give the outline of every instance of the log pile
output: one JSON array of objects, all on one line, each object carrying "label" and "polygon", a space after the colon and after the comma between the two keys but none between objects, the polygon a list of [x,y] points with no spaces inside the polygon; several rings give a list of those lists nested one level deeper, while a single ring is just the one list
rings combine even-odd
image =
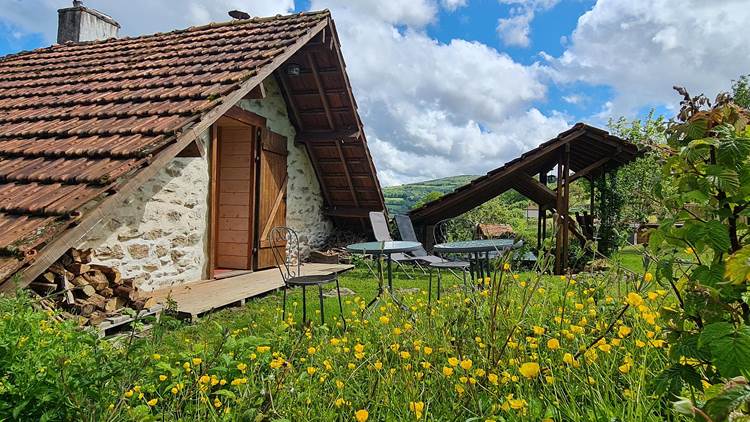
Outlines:
[{"label": "log pile", "polygon": [[91,262],[91,250],[71,249],[38,278],[30,284],[31,288],[39,294],[54,300],[56,306],[81,318],[81,322],[90,325],[97,325],[109,316],[118,314],[121,309],[128,308],[139,310],[157,305],[153,299],[144,299],[140,297],[133,279],[123,279],[120,273],[117,269]]}]

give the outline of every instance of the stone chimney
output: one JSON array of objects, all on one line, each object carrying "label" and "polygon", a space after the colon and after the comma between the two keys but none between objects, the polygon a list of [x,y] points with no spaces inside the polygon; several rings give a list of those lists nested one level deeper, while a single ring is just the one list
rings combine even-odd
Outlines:
[{"label": "stone chimney", "polygon": [[68,42],[78,42],[109,39],[117,37],[120,26],[113,18],[96,10],[84,7],[81,0],[73,0],[73,7],[58,10],[58,30],[57,43],[62,44]]}]

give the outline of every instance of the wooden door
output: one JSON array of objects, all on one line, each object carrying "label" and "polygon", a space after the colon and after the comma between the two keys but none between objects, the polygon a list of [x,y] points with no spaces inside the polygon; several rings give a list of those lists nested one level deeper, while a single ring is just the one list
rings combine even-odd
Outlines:
[{"label": "wooden door", "polygon": [[262,133],[259,151],[258,178],[258,202],[257,213],[258,229],[256,269],[262,269],[272,267],[276,265],[273,252],[268,237],[272,228],[278,226],[284,226],[286,222],[287,159],[287,138],[266,129]]},{"label": "wooden door", "polygon": [[219,125],[218,132],[216,171],[217,184],[216,189],[216,203],[214,268],[227,269],[252,269],[252,251],[254,235],[253,213],[255,197],[254,180],[255,175],[254,156],[254,127],[246,125]]}]

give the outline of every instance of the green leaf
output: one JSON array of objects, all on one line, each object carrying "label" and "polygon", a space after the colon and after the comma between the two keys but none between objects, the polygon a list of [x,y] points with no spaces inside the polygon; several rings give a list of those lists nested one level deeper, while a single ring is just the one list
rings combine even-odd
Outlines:
[{"label": "green leaf", "polygon": [[750,245],[747,245],[727,258],[725,268],[725,276],[732,284],[741,284],[750,281]]},{"label": "green leaf", "polygon": [[729,378],[741,375],[744,372],[750,370],[750,327],[746,326],[742,326],[730,335],[722,337],[711,343],[712,356],[714,357],[713,362],[723,377]]},{"label": "green leaf", "polygon": [[685,383],[698,389],[702,389],[701,377],[692,366],[681,364],[674,364],[656,376],[650,384],[650,388],[656,393],[662,395],[669,393],[674,395],[678,395]]},{"label": "green leaf", "polygon": [[723,337],[731,334],[734,330],[734,326],[728,322],[717,322],[705,326],[701,332],[698,343],[698,347],[709,346],[717,340]]},{"label": "green leaf", "polygon": [[731,412],[750,400],[750,386],[745,384],[741,385],[736,385],[723,391],[713,398],[706,402],[702,409],[713,421],[717,422],[726,420]]},{"label": "green leaf", "polygon": [[704,285],[708,286],[715,287],[724,281],[724,268],[723,263],[715,263],[710,267],[704,265],[700,265],[693,270],[691,274],[691,279],[699,282]]},{"label": "green leaf", "polygon": [[229,390],[224,389],[220,389],[212,393],[212,394],[222,396],[233,399],[236,399],[236,394],[233,392]]},{"label": "green leaf", "polygon": [[699,334],[687,333],[683,333],[679,340],[670,346],[669,355],[674,362],[679,362],[681,357],[692,359],[709,360],[711,356],[710,350],[704,346],[703,348],[699,347]]},{"label": "green leaf", "polygon": [[703,226],[702,235],[704,236],[706,243],[712,247],[716,252],[724,252],[728,251],[731,245],[727,226],[716,220],[707,221]]},{"label": "green leaf", "polygon": [[706,168],[706,179],[713,185],[719,189],[725,191],[732,191],[737,190],[740,186],[739,174],[735,170],[719,165],[708,165]]}]

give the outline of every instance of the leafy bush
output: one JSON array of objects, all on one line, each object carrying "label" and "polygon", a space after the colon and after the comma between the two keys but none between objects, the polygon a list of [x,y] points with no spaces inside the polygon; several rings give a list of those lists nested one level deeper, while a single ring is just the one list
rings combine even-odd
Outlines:
[{"label": "leafy bush", "polygon": [[[681,112],[668,129],[670,153],[665,159],[663,177],[669,189],[656,191],[670,212],[661,222],[659,230],[651,235],[649,247],[658,258],[658,279],[672,288],[680,307],[667,313],[672,365],[661,376],[670,380],[665,390],[676,395],[680,393],[684,384],[695,390],[701,390],[699,379],[705,378],[713,382],[743,376],[747,379],[750,372],[750,310],[748,304],[748,285],[750,269],[750,240],[747,223],[750,199],[750,112],[738,106],[727,95],[720,95],[713,106],[704,96],[692,97],[682,88],[677,89],[683,96]],[[740,406],[744,400],[727,400],[738,390],[728,388],[703,405],[702,409],[711,420],[724,420],[728,411]]]}]

